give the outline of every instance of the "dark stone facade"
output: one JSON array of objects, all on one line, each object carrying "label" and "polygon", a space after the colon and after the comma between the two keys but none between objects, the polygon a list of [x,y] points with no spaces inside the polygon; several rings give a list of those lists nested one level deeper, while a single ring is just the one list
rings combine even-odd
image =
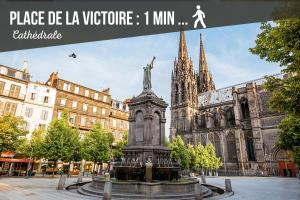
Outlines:
[{"label": "dark stone facade", "polygon": [[[211,143],[215,145],[217,155],[222,158],[223,166],[219,173],[238,175],[251,175],[264,174],[279,175],[278,163],[283,160],[276,155],[285,155],[275,145],[278,130],[277,126],[284,116],[279,113],[271,112],[268,108],[268,101],[271,94],[263,89],[262,85],[264,78],[259,79],[220,89],[215,90],[213,84],[212,77],[208,71],[203,45],[201,39],[200,50],[200,62],[199,74],[193,70],[193,64],[191,58],[182,56],[178,56],[178,60],[174,62],[174,69],[172,73],[171,94],[171,116],[170,139],[174,138],[177,135],[181,135],[186,143],[197,145],[199,143],[206,144]],[[183,31],[180,35],[179,53],[186,51],[183,55],[187,56],[187,49],[182,50],[182,46],[186,47],[185,41]],[[277,77],[283,78],[283,74],[278,74]],[[179,86],[183,82],[184,87]],[[211,78],[203,79],[204,76]],[[200,66],[205,66],[204,70]]]}]

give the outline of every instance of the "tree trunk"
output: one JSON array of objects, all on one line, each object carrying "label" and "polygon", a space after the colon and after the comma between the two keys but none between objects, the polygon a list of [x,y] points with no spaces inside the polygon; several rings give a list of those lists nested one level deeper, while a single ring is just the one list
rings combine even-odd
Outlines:
[{"label": "tree trunk", "polygon": [[100,175],[102,175],[103,165],[103,163],[100,163]]},{"label": "tree trunk", "polygon": [[56,161],[55,160],[53,166],[52,170],[53,170],[52,174],[52,178],[54,178],[54,170],[56,165]]},{"label": "tree trunk", "polygon": [[94,178],[95,168],[95,163],[94,161],[92,172],[92,180]]}]

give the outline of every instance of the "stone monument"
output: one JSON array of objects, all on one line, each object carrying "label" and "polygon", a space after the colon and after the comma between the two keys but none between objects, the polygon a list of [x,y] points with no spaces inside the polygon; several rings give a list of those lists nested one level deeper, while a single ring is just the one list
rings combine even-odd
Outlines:
[{"label": "stone monument", "polygon": [[157,97],[151,89],[151,71],[153,68],[154,57],[151,63],[144,68],[143,90],[141,94],[131,100],[129,104],[129,124],[128,145],[122,149],[124,157],[114,162],[114,173],[115,177],[109,181],[107,178],[99,176],[93,178],[92,182],[79,187],[77,191],[82,194],[90,196],[103,196],[103,198],[140,199],[197,199],[204,197],[212,196],[212,191],[206,187],[200,185],[198,180],[194,178],[183,178],[179,181],[173,180],[179,178],[179,172],[180,168],[177,162],[171,159],[171,150],[165,144],[165,112],[168,105],[162,98]]},{"label": "stone monument", "polygon": [[157,97],[152,90],[151,77],[151,71],[153,68],[155,57],[153,57],[151,63],[144,67],[144,71],[143,90],[141,94],[131,100],[129,104],[129,124],[128,145],[122,149],[125,158],[115,166],[116,174],[116,179],[127,180],[138,180],[142,181],[163,180],[178,179],[179,166],[176,161],[171,159],[170,154],[171,150],[165,146],[165,125],[166,121],[165,116],[165,112],[168,105],[162,98]]}]

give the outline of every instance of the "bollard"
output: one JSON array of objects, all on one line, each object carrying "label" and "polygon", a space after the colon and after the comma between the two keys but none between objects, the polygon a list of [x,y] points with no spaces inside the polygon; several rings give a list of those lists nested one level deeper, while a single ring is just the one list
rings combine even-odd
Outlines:
[{"label": "bollard", "polygon": [[112,184],[110,181],[106,181],[108,182],[105,182],[103,196],[103,200],[110,200],[111,198]]},{"label": "bollard", "polygon": [[231,180],[229,179],[225,179],[225,191],[228,192],[232,192]]},{"label": "bollard", "polygon": [[55,189],[59,190],[63,190],[64,188],[65,183],[66,181],[67,175],[64,174],[60,176],[57,188]]},{"label": "bollard", "polygon": [[206,184],[206,180],[205,175],[201,175],[201,183]]},{"label": "bollard", "polygon": [[82,181],[82,173],[80,171],[78,175],[77,183],[81,183]]},{"label": "bollard", "polygon": [[105,181],[110,181],[110,174],[109,173],[105,173],[104,175],[105,179]]},{"label": "bollard", "polygon": [[201,185],[202,184],[198,183],[194,185],[194,189],[195,199],[198,200],[202,200],[203,198],[202,199],[201,189]]}]

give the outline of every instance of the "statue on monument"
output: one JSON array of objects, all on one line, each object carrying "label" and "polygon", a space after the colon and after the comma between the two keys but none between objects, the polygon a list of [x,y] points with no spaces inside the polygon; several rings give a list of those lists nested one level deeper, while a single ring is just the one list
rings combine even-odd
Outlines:
[{"label": "statue on monument", "polygon": [[145,67],[143,67],[144,71],[143,87],[143,90],[151,90],[152,87],[151,82],[151,69],[153,69],[153,63],[155,59],[155,56],[154,56],[150,64],[146,64],[148,65]]}]

